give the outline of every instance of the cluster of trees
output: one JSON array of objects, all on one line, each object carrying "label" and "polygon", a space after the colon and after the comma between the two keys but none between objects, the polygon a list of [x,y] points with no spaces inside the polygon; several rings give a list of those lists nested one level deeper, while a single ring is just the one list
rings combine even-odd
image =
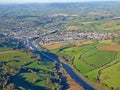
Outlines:
[{"label": "cluster of trees", "polygon": [[13,49],[25,49],[25,45],[24,45],[23,41],[21,41],[17,39],[13,38],[8,38],[10,37],[7,38],[6,36],[5,38],[1,38],[0,41],[1,39],[0,46],[3,47],[9,47]]},{"label": "cluster of trees", "polygon": [[[56,90],[64,89],[68,87],[68,84],[66,82],[66,76],[65,78],[61,71],[58,69],[60,69],[60,65],[54,62],[51,62],[53,63],[51,68],[50,66],[50,71],[45,70],[28,68],[20,67],[18,68],[7,65],[8,62],[0,62],[0,69],[1,67],[0,72],[1,72],[0,75],[0,89],[4,90],[8,90],[19,89],[25,90],[27,87],[19,85],[20,84],[15,84],[20,82],[18,81],[19,82],[14,82],[12,79],[16,77],[19,79],[20,78],[22,78],[21,80],[23,80],[23,78],[22,77],[18,77],[17,74],[20,74],[22,71],[27,72],[34,73],[38,75],[39,74],[43,74],[47,75],[46,79],[46,83],[50,85],[53,85],[55,89]],[[3,37],[2,42],[0,42],[0,45],[4,47],[8,47],[21,50],[22,51],[26,53],[31,53],[30,56],[30,57],[33,61],[32,62],[24,63],[25,64],[21,66],[26,66],[34,62],[36,62],[41,65],[43,64],[41,62],[42,58],[39,54],[23,47],[21,48],[19,48],[19,44],[21,41],[11,38],[6,38],[4,39]],[[32,85],[30,88],[34,88]],[[48,62],[50,62],[49,59]],[[30,83],[31,85],[33,84],[31,83]],[[17,58],[16,55],[15,57]],[[33,81],[34,82],[37,80]],[[23,81],[26,82],[28,81]],[[27,82],[26,85],[28,84]],[[47,61],[46,62],[47,64]]]},{"label": "cluster of trees", "polygon": [[14,83],[10,82],[11,77],[12,77],[19,72],[19,69],[13,68],[14,67],[10,67],[6,65],[5,66],[5,62],[0,62],[0,68],[2,69],[1,72],[3,73],[0,73],[0,89],[5,90],[11,90],[15,89],[15,87]]},{"label": "cluster of trees", "polygon": [[54,67],[52,69],[52,73],[54,77],[53,78],[52,77],[50,81],[54,84],[55,88],[55,90],[64,90],[68,88],[70,86],[67,84],[66,77],[62,74],[64,73],[60,71],[61,66],[59,64],[55,63],[54,62]]}]

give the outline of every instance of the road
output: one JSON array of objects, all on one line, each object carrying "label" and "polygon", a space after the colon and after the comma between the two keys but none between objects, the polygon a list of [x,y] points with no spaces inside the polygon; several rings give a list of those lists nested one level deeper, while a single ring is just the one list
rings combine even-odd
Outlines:
[{"label": "road", "polygon": [[33,44],[30,40],[29,42],[28,42],[31,49],[39,53],[43,56],[53,61],[57,62],[57,63],[62,65],[63,67],[71,77],[73,79],[81,86],[86,90],[95,90],[94,87],[91,86],[86,82],[72,70],[72,68],[66,64],[65,64],[61,62],[59,62],[61,61],[55,58],[53,57],[55,56],[51,56],[48,52],[47,54],[43,52],[42,52],[34,45]]}]

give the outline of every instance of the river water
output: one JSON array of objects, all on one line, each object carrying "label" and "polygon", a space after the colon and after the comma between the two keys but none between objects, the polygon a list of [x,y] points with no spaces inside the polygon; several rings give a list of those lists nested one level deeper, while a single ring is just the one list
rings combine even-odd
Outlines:
[{"label": "river water", "polygon": [[36,45],[32,45],[34,44],[30,41],[28,41],[30,48],[35,51],[47,58],[58,63],[62,65],[63,67],[71,77],[73,79],[81,86],[86,90],[95,90],[94,87],[93,87],[86,82],[72,70],[71,67],[66,64],[65,64],[61,62],[55,58],[53,57],[55,56],[52,56],[43,52],[42,52],[36,47],[34,46]]}]

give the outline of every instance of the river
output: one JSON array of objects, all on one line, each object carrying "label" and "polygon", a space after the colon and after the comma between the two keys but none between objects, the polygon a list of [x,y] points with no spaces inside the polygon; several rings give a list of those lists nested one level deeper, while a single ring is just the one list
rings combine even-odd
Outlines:
[{"label": "river", "polygon": [[40,51],[35,45],[32,45],[34,44],[30,41],[28,41],[29,45],[32,50],[36,51],[45,57],[60,64],[63,66],[63,67],[71,77],[73,79],[81,86],[86,90],[95,90],[94,87],[93,87],[86,82],[72,70],[72,68],[66,64],[65,64],[61,62],[59,61],[61,60],[58,60],[50,55]]}]

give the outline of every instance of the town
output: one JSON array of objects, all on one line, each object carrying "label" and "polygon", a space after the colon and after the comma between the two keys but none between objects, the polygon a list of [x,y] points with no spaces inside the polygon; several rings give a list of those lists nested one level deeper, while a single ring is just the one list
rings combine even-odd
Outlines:
[{"label": "town", "polygon": [[4,31],[0,34],[2,34],[8,37],[13,37],[17,39],[24,40],[22,41],[31,40],[35,40],[33,41],[37,44],[35,45],[40,45],[40,46],[53,44],[60,43],[72,43],[70,44],[77,42],[83,42],[89,40],[104,40],[115,37],[119,37],[119,34],[107,32],[101,32],[93,31],[89,31],[73,30],[45,30],[41,29],[43,30],[38,30],[30,31],[24,30],[14,31],[16,32],[12,31],[9,30],[5,32]]}]

